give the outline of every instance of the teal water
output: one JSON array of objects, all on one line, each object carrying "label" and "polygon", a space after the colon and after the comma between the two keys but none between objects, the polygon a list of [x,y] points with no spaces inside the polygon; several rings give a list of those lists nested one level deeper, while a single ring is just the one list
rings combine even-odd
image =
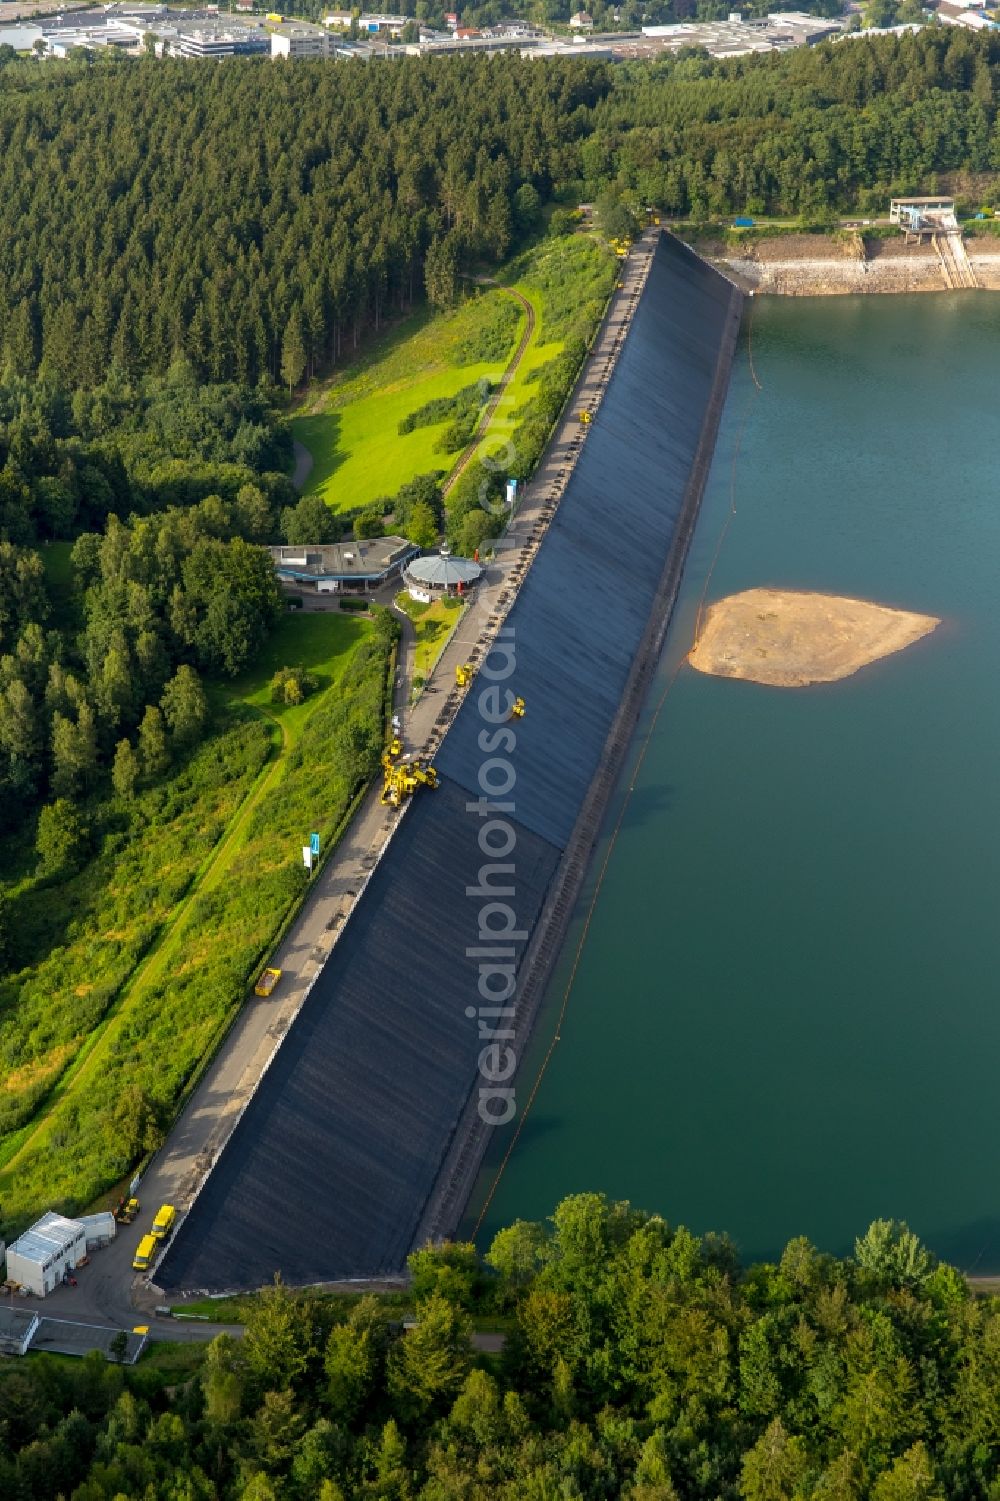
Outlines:
[{"label": "teal water", "polygon": [[[943,617],[933,636],[841,683],[791,691],[706,678],[683,666],[658,718],[612,854],[550,1066],[482,1224],[481,1240],[514,1218],[542,1218],[569,1192],[600,1189],[700,1231],[729,1231],[747,1258],[773,1254],[794,1234],[842,1252],[874,1217],[905,1218],[935,1250],[969,1269],[1000,1270],[1000,953],[1000,495],[995,370],[1000,341],[1000,298],[987,295],[757,300],[752,309],[752,360],[762,391],[751,380],[746,328],[679,604],[630,763],[650,725],[652,707],[689,647],[698,602],[732,497],[737,509],[709,583],[708,600],[757,585],[846,593]],[[579,914],[518,1081],[524,1101],[552,1035],[582,926]],[[511,1137],[498,1131],[477,1195],[480,1204]],[[609,812],[599,862],[623,803],[626,777]]]}]

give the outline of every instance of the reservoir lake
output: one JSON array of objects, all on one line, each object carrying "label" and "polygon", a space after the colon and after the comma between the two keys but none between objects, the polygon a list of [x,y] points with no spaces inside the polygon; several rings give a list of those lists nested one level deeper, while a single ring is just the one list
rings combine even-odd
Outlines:
[{"label": "reservoir lake", "polygon": [[[598,1190],[701,1232],[728,1231],[746,1260],[775,1256],[790,1237],[804,1234],[824,1250],[845,1253],[874,1218],[904,1218],[937,1253],[980,1274],[1000,1270],[1000,498],[996,370],[1000,342],[1000,296],[956,293],[901,297],[759,298],[749,302],[708,487],[666,647],[596,852],[590,879],[517,1080],[522,1110],[554,1034],[601,863],[621,818],[550,1062],[478,1234],[482,1245],[514,1218],[543,1219],[567,1193]],[[943,618],[933,635],[839,683],[791,690],[709,678],[684,666],[705,585],[708,602],[757,585],[845,594]],[[496,1131],[465,1229],[470,1232],[511,1139],[511,1128]],[[595,601],[594,630],[615,600]]]}]

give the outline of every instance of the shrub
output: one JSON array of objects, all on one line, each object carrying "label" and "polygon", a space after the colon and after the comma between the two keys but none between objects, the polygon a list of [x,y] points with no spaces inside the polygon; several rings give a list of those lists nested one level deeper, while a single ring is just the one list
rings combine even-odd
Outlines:
[{"label": "shrub", "polygon": [[510,355],[521,315],[519,307],[514,300],[505,294],[495,294],[490,305],[488,315],[477,330],[459,345],[457,352],[457,364],[464,365],[486,362],[504,362]]},{"label": "shrub", "polygon": [[354,535],[357,540],[375,539],[384,535],[384,524],[382,514],[375,506],[367,508],[359,513],[354,520]]},{"label": "shrub", "polygon": [[270,686],[271,703],[292,706],[300,704],[319,687],[318,679],[301,667],[283,667],[276,672],[272,678]]},{"label": "shrub", "polygon": [[38,820],[35,846],[43,873],[49,874],[68,874],[79,868],[90,848],[91,830],[83,812],[72,802],[63,797],[41,808]]}]

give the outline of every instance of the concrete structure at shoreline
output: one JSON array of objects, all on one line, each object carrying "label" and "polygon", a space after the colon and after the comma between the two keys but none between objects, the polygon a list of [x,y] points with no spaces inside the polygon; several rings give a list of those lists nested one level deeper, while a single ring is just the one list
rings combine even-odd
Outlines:
[{"label": "concrete structure at shoreline", "polygon": [[860,229],[851,240],[834,239],[821,233],[767,238],[765,234],[747,248],[705,241],[701,251],[750,293],[813,296],[951,291],[962,288],[1000,289],[1000,239],[990,234],[946,234],[925,236],[922,243],[905,244],[904,237],[866,239]]}]

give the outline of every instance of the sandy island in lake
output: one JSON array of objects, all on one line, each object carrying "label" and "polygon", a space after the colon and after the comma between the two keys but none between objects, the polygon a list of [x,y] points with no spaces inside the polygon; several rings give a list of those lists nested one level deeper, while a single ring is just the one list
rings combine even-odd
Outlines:
[{"label": "sandy island in lake", "polygon": [[751,589],[722,599],[709,607],[700,635],[687,660],[701,673],[783,687],[796,687],[846,678],[866,665],[903,649],[935,629],[941,621],[936,617],[888,608],[867,601],[818,593],[763,589]]}]

